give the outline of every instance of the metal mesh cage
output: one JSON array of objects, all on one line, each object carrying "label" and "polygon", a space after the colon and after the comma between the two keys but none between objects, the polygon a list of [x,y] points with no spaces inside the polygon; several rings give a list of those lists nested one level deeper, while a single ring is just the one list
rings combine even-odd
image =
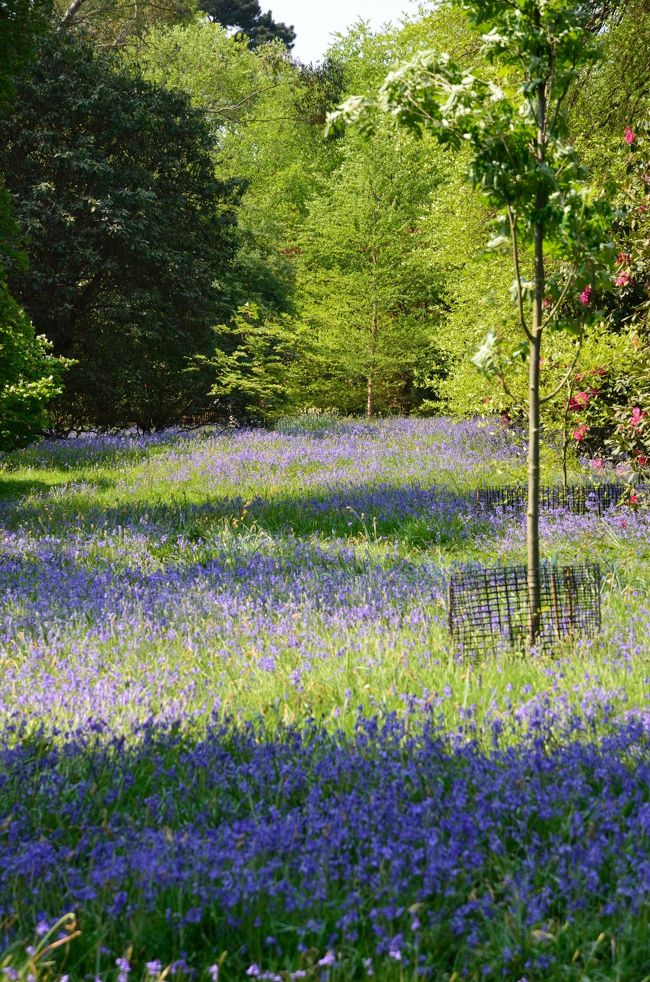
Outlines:
[{"label": "metal mesh cage", "polygon": [[[559,485],[544,486],[540,488],[540,507],[547,509],[563,508],[573,513],[583,514],[589,512],[600,514],[623,501],[629,494],[629,490],[625,485],[618,483],[600,483],[572,485],[567,487]],[[527,503],[527,488],[524,484],[519,486],[482,488],[476,491],[476,500],[479,508],[492,511],[507,510],[523,511]]]},{"label": "metal mesh cage", "polygon": [[[521,648],[525,643],[528,621],[527,598],[527,567],[523,565],[497,568],[472,568],[453,573],[450,580],[448,602],[449,624],[452,641],[465,653],[480,654],[495,650],[504,643]],[[599,565],[591,563],[562,566],[545,562],[541,568],[541,626],[538,646],[545,652],[551,651],[560,638],[595,634],[601,627],[601,573]]]}]

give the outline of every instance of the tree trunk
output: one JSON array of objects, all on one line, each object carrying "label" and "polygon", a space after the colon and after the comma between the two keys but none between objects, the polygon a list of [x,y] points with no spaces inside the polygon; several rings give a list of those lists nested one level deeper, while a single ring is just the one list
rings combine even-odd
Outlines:
[{"label": "tree trunk", "polygon": [[[540,455],[540,365],[543,323],[543,304],[545,285],[544,262],[544,233],[543,212],[548,200],[547,192],[541,187],[536,194],[536,221],[534,237],[534,295],[529,368],[529,433],[528,456],[527,553],[528,630],[527,635],[528,651],[534,646],[540,634],[541,618],[541,589],[539,523]],[[537,155],[540,168],[544,164],[546,136],[546,94],[544,86],[540,85],[537,100]]]},{"label": "tree trunk", "polygon": [[536,233],[535,260],[536,297],[534,302],[532,337],[530,348],[529,379],[529,414],[527,535],[528,643],[529,649],[536,643],[540,629],[541,586],[540,581],[539,513],[540,463],[540,365],[542,330],[541,314],[542,310],[542,296],[537,287],[540,282],[543,291],[543,264],[542,231],[539,226]]},{"label": "tree trunk", "polygon": [[372,270],[372,293],[371,326],[369,344],[369,368],[367,380],[367,402],[366,411],[367,417],[373,416],[375,411],[375,395],[374,386],[375,366],[378,331],[378,308],[377,285],[377,256],[374,251],[371,256]]}]

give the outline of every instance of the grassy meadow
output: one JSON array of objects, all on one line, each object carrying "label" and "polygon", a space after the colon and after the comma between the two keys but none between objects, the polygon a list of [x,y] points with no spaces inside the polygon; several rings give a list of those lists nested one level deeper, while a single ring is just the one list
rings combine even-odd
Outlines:
[{"label": "grassy meadow", "polygon": [[[542,517],[544,555],[561,561],[599,560],[603,569],[603,629],[598,637],[562,642],[552,654],[527,656],[507,649],[478,660],[453,649],[447,630],[447,582],[453,564],[521,562],[526,554],[522,516],[478,511],[473,505],[476,488],[521,483],[526,470],[522,435],[496,421],[392,420],[367,422],[324,418],[283,420],[275,430],[170,432],[152,436],[84,436],[5,455],[0,465],[0,869],[1,966],[8,978],[131,982],[148,979],[501,979],[650,980],[650,665],[650,513],[621,505],[601,516],[549,510]],[[560,479],[559,453],[545,451],[544,481]],[[572,480],[592,480],[589,466],[576,464]]]}]

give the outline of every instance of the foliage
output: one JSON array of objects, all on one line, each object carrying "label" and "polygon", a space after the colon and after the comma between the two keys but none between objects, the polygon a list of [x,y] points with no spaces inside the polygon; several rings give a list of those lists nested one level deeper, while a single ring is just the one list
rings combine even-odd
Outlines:
[{"label": "foliage", "polygon": [[38,66],[20,83],[18,105],[7,121],[1,158],[23,232],[29,242],[31,266],[27,271],[11,268],[11,285],[39,329],[52,340],[56,353],[77,359],[58,413],[63,426],[122,426],[134,422],[144,427],[160,426],[205,407],[208,382],[201,386],[183,370],[194,355],[212,350],[212,326],[229,311],[220,282],[226,274],[234,249],[234,208],[239,193],[235,183],[220,181],[214,174],[211,133],[202,113],[189,107],[187,97],[160,89],[62,32],[41,42]]},{"label": "foliage", "polygon": [[423,172],[416,143],[406,136],[396,139],[387,126],[376,131],[370,143],[351,136],[340,149],[341,162],[309,203],[308,219],[300,240],[297,286],[301,299],[299,321],[308,328],[312,339],[311,354],[314,364],[308,400],[322,406],[335,404],[349,411],[369,414],[408,411],[433,392],[423,387],[419,370],[436,364],[435,327],[440,299],[440,287],[420,249],[421,218],[440,177],[433,168]]},{"label": "foliage", "polygon": [[200,6],[212,21],[220,24],[226,28],[236,27],[245,37],[250,47],[255,48],[274,41],[280,41],[289,51],[293,46],[296,35],[293,27],[274,20],[271,11],[262,12],[258,0],[200,0]]},{"label": "foliage", "polygon": [[[6,270],[9,265],[24,268],[25,261],[9,195],[0,170],[0,452],[22,446],[39,436],[47,425],[46,407],[51,398],[60,393],[60,377],[67,363],[51,356],[48,342],[42,337],[35,337],[32,324],[10,294],[6,280]],[[0,113],[8,112],[15,96],[15,79],[26,67],[35,50],[34,36],[42,28],[49,8],[47,4],[30,0],[6,0],[0,7]]]},{"label": "foliage", "polygon": [[230,325],[224,325],[217,329],[218,345],[213,356],[198,362],[209,366],[216,380],[210,391],[228,410],[235,418],[258,423],[269,423],[279,417],[295,395],[292,389],[292,376],[301,346],[301,334],[287,317],[265,315],[257,305],[249,303],[240,308]]},{"label": "foliage", "polygon": [[646,411],[650,403],[650,182],[648,177],[647,127],[643,125],[633,129],[627,126],[624,139],[627,152],[627,177],[618,197],[618,219],[616,225],[618,253],[614,281],[601,302],[607,315],[606,326],[590,343],[590,373],[581,372],[574,379],[569,393],[568,416],[571,421],[570,434],[583,452],[588,451],[596,459],[611,457],[629,460],[634,470],[644,471],[650,458],[650,436],[646,422]]},{"label": "foliage", "polygon": [[233,309],[252,303],[274,314],[291,309],[294,301],[294,264],[296,237],[306,214],[306,203],[319,176],[331,167],[332,150],[322,140],[321,124],[335,92],[339,93],[335,66],[314,70],[292,65],[277,43],[251,52],[240,38],[229,36],[220,24],[195,24],[150,32],[146,52],[138,54],[138,62],[149,81],[189,93],[193,103],[207,112],[215,142],[215,156],[220,172],[242,180],[243,190],[239,220],[238,249],[232,273],[225,285]]},{"label": "foliage", "polygon": [[49,10],[49,0],[3,0],[0,10],[0,110],[4,111],[13,100],[15,75],[30,61],[34,54],[34,39],[36,34],[46,21]]},{"label": "foliage", "polygon": [[26,445],[42,434],[48,425],[47,404],[62,391],[61,378],[64,369],[69,363],[50,354],[50,346],[44,337],[34,337],[33,326],[26,315],[11,298],[4,282],[0,281],[0,452]]},{"label": "foliage", "polygon": [[140,0],[136,3],[126,0],[54,0],[58,29],[73,32],[91,40],[98,49],[114,51],[128,45],[142,49],[149,30],[155,26],[169,26],[179,23],[186,23],[194,19],[197,13],[197,0]]}]

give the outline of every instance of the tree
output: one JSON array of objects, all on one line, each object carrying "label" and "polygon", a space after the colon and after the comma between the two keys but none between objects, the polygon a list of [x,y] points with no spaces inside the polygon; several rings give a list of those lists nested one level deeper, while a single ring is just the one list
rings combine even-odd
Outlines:
[{"label": "tree", "polygon": [[408,135],[397,139],[387,126],[377,128],[370,141],[349,136],[342,150],[342,163],[321,186],[320,193],[312,198],[300,240],[297,264],[298,321],[311,329],[315,380],[311,389],[321,392],[318,402],[342,404],[349,412],[364,409],[369,417],[379,412],[411,411],[426,393],[415,381],[425,362],[435,362],[434,327],[438,318],[440,285],[420,260],[420,230],[429,199],[439,180],[434,169],[421,169],[419,147]]},{"label": "tree", "polygon": [[296,36],[293,26],[274,21],[271,11],[262,12],[258,0],[200,0],[200,5],[210,19],[226,28],[236,28],[246,37],[251,48],[256,48],[273,41],[280,41],[289,51],[293,46]]},{"label": "tree", "polygon": [[[518,353],[526,355],[529,363],[527,556],[528,564],[528,642],[531,647],[538,637],[541,617],[540,596],[539,490],[540,478],[540,405],[558,393],[540,394],[542,342],[545,331],[563,329],[580,336],[594,309],[597,290],[605,285],[614,253],[609,236],[610,217],[604,201],[595,196],[573,149],[569,144],[565,101],[579,69],[595,57],[585,9],[567,0],[455,0],[477,27],[491,27],[484,37],[484,55],[516,67],[521,79],[516,96],[508,96],[495,82],[482,82],[453,63],[448,55],[423,52],[388,76],[373,107],[363,98],[353,98],[331,117],[332,128],[360,120],[371,126],[370,110],[379,108],[413,133],[432,132],[441,143],[468,150],[470,178],[501,212],[494,246],[510,244],[515,274],[513,297],[518,311],[522,340]],[[492,332],[479,357],[485,368],[494,363],[496,339]],[[564,315],[566,297],[577,297],[577,305]],[[562,258],[562,265],[549,269],[550,256]],[[526,246],[532,251],[531,269],[526,271]]]},{"label": "tree", "polygon": [[228,272],[234,250],[235,211],[240,188],[215,176],[210,128],[200,110],[192,109],[186,96],[157,88],[72,36],[60,32],[41,41],[37,66],[19,84],[19,101],[6,121],[0,157],[23,233],[29,242],[31,266],[26,271],[11,263],[11,286],[39,329],[53,341],[56,353],[76,359],[59,412],[60,421],[71,426],[116,426],[136,422],[144,428],[158,427],[206,408],[209,379],[202,384],[184,371],[195,354],[213,350],[213,326],[231,313],[221,285]]},{"label": "tree", "polygon": [[169,27],[175,24],[189,22],[196,16],[197,10],[196,0],[139,0],[135,3],[131,0],[54,0],[58,30],[74,31],[91,40],[97,48],[114,50],[122,47],[128,43],[142,48],[142,43],[149,30],[156,25]]},{"label": "tree", "polygon": [[[244,188],[238,213],[237,250],[231,269],[223,284],[229,305],[239,313],[233,318],[223,321],[216,335],[216,355],[199,363],[212,371],[213,393],[225,410],[248,419],[268,419],[291,399],[308,388],[297,384],[296,366],[304,350],[304,344],[292,342],[291,331],[300,336],[299,322],[281,317],[296,312],[303,300],[295,288],[302,230],[308,218],[308,203],[340,157],[338,145],[323,141],[322,128],[326,113],[341,98],[340,77],[337,66],[328,62],[316,69],[306,69],[290,61],[278,42],[251,51],[241,36],[232,36],[218,23],[196,23],[165,30],[155,27],[148,36],[146,49],[137,53],[137,61],[148,80],[189,94],[193,104],[205,110],[213,130],[215,163],[221,172],[241,179]],[[307,367],[300,380],[307,382]]]}]

